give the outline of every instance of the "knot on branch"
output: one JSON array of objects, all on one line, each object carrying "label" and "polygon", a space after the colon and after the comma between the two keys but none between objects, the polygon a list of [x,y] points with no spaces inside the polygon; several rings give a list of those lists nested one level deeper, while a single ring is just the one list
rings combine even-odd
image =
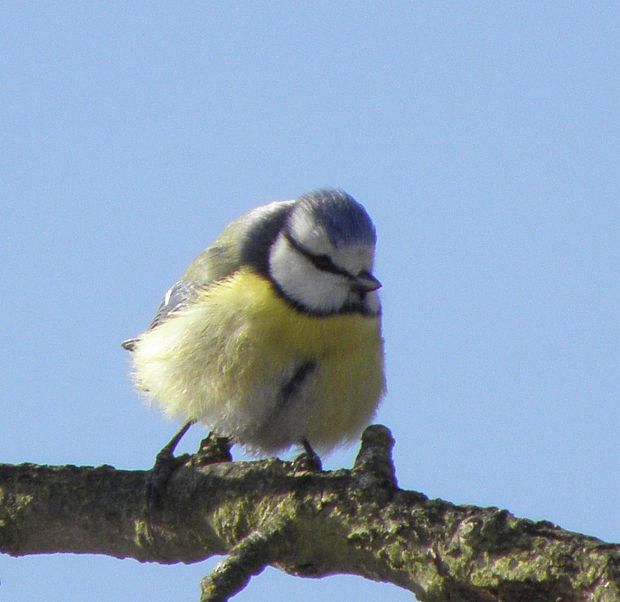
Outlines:
[{"label": "knot on branch", "polygon": [[394,440],[389,429],[382,425],[371,425],[365,429],[362,435],[361,447],[353,466],[353,475],[357,477],[359,488],[366,491],[373,490],[387,491],[391,496],[398,488],[392,456],[392,451],[394,444]]}]

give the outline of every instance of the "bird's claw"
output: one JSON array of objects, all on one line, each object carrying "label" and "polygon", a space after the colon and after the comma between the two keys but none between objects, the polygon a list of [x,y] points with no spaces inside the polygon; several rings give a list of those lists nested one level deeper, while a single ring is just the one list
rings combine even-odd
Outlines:
[{"label": "bird's claw", "polygon": [[322,462],[318,454],[313,449],[308,441],[304,437],[302,444],[304,448],[304,452],[293,461],[293,472],[322,472]]}]

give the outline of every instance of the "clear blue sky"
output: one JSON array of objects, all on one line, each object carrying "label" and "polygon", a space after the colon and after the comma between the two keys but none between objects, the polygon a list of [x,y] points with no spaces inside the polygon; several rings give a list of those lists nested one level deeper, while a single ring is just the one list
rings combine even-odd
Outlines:
[{"label": "clear blue sky", "polygon": [[[389,391],[377,420],[393,428],[399,484],[453,502],[504,507],[520,516],[547,520],[612,541],[620,541],[619,359],[620,97],[620,9],[617,2],[161,3],[163,2],[5,2],[0,5],[0,253],[2,262],[0,459],[5,462],[69,463],[145,469],[176,427],[142,404],[127,378],[127,356],[118,343],[146,326],[163,292],[230,219],[256,204],[326,185],[342,186],[366,206],[377,224],[379,239],[377,275],[382,280]],[[215,562],[186,566],[141,565],[135,561],[65,555],[14,559],[0,556],[0,597],[15,602],[101,600],[197,600],[199,579]],[[347,576],[310,582],[267,570],[237,600],[410,600],[405,591]],[[350,466],[356,450],[351,447],[327,458],[327,467]],[[193,449],[201,434],[197,428],[183,449]]]}]

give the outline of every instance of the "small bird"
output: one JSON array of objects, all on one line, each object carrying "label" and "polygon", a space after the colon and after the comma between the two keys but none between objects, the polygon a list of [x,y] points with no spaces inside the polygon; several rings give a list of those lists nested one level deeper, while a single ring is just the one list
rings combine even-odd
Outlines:
[{"label": "small bird", "polygon": [[380,303],[377,290],[382,285],[372,273],[376,240],[375,228],[364,207],[340,189],[323,189],[307,193],[294,200],[273,202],[251,210],[228,225],[219,237],[194,260],[178,282],[168,290],[146,332],[121,344],[132,353],[133,377],[137,387],[169,416],[187,422],[180,435],[195,421],[258,455],[270,454],[301,444],[310,455],[317,449],[322,454],[357,437],[374,415],[385,390],[384,361]]}]

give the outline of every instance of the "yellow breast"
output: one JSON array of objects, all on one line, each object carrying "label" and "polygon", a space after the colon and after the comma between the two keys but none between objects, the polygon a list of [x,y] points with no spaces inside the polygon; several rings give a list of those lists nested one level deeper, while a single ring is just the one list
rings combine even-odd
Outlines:
[{"label": "yellow breast", "polygon": [[[275,451],[298,442],[305,436],[316,448],[324,450],[355,437],[371,419],[384,392],[383,351],[379,318],[350,314],[322,317],[309,315],[296,310],[276,293],[268,280],[244,268],[230,278],[207,289],[187,308],[173,315],[159,326],[143,335],[133,355],[136,381],[169,415],[200,420],[220,434],[235,437],[246,446],[263,451]],[[298,397],[287,406],[283,406],[280,394],[283,386],[303,364],[311,361],[315,366]]]}]

